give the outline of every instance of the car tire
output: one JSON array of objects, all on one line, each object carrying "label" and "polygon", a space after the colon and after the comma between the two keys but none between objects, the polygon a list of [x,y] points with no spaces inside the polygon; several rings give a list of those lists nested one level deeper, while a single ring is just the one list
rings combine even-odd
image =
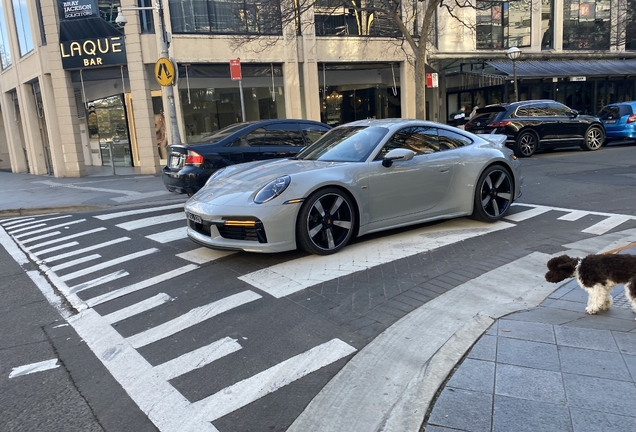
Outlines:
[{"label": "car tire", "polygon": [[601,128],[597,126],[590,126],[587,130],[585,134],[585,138],[584,142],[581,146],[582,149],[588,151],[594,151],[600,149],[605,141],[605,136]]},{"label": "car tire", "polygon": [[481,175],[476,185],[474,200],[474,206],[472,216],[474,219],[486,222],[493,222],[502,218],[508,211],[513,200],[514,188],[513,180],[509,170],[501,165],[494,165],[487,168]]},{"label": "car tire", "polygon": [[514,148],[514,152],[515,156],[520,157],[529,157],[533,155],[537,149],[538,145],[538,140],[537,136],[534,132],[528,131],[522,131],[518,136]]},{"label": "car tire", "polygon": [[315,191],[305,200],[299,214],[296,225],[296,232],[297,244],[300,249],[313,254],[324,255],[332,254],[345,247],[353,235],[356,222],[356,210],[350,197],[341,189],[330,187]]}]

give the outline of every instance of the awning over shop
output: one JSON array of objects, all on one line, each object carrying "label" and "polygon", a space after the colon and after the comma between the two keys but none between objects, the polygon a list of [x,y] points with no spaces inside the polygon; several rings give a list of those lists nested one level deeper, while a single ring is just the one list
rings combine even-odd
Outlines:
[{"label": "awning over shop", "polygon": [[[627,59],[625,60],[562,60],[558,61],[518,60],[516,63],[516,73],[518,77],[535,78],[563,77],[576,76],[613,76],[636,75],[636,59]],[[503,61],[488,61],[487,64],[504,73],[509,76],[513,76],[513,61],[501,60]]]}]

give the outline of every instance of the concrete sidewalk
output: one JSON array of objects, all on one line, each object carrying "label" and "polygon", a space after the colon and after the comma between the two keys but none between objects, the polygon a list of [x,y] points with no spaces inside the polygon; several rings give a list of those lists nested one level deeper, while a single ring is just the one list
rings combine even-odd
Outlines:
[{"label": "concrete sidewalk", "polygon": [[27,215],[57,211],[80,211],[132,204],[171,202],[185,202],[188,196],[168,192],[161,179],[161,175],[144,175],[136,174],[133,168],[117,168],[118,175],[113,175],[110,167],[92,167],[91,175],[79,178],[61,178],[0,171],[0,217]]}]

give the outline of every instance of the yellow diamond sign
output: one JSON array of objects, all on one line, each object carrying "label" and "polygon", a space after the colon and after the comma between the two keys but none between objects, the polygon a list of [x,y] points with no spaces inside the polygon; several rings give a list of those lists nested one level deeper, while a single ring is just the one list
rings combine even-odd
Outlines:
[{"label": "yellow diamond sign", "polygon": [[175,67],[173,63],[170,59],[165,57],[160,57],[155,65],[154,71],[157,82],[162,86],[169,86],[173,84],[175,80]]}]

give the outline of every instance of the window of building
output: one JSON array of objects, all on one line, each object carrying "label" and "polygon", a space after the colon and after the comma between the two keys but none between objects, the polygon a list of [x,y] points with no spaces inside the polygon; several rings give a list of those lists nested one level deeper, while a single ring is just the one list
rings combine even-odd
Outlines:
[{"label": "window of building", "polygon": [[1,65],[3,70],[9,67],[12,63],[10,47],[10,43],[7,32],[6,27],[6,22],[4,10],[2,2],[0,2],[0,59]]},{"label": "window of building", "polygon": [[23,56],[34,50],[34,46],[33,39],[30,25],[28,8],[27,3],[23,0],[12,0],[16,29],[20,51],[20,55]]},{"label": "window of building", "polygon": [[245,0],[240,1],[228,0],[169,0],[169,6],[173,33],[236,34],[282,35],[282,20],[279,2],[270,0],[255,1]]},{"label": "window of building", "polygon": [[118,7],[122,6],[120,0],[98,0],[98,9],[100,17],[111,24],[116,25],[115,21],[118,14]]},{"label": "window of building", "polygon": [[47,44],[46,35],[44,28],[42,13],[41,1],[40,0],[36,0],[35,3],[38,16],[38,23],[40,32],[41,42],[42,46]]},{"label": "window of building", "polygon": [[[393,21],[383,12],[386,8],[380,0],[355,0],[351,1],[339,0],[317,0],[314,8],[316,32],[317,36],[361,36],[394,37],[401,35],[400,31]],[[355,7],[351,8],[352,2]]]},{"label": "window of building", "polygon": [[626,12],[624,13],[625,25],[625,50],[636,50],[636,0],[627,0],[626,5]]},{"label": "window of building", "polygon": [[[155,33],[154,16],[152,10],[143,10],[139,12],[139,16],[141,31],[141,33]],[[138,0],[138,7],[150,7],[154,6],[153,1],[151,0]]]},{"label": "window of building", "polygon": [[476,21],[477,25],[476,38],[477,49],[499,49],[515,46],[522,47],[531,45],[531,0],[518,0],[507,2],[498,2],[477,0],[476,5]]},{"label": "window of building", "polygon": [[541,25],[542,42],[541,47],[545,50],[553,48],[554,31],[553,22],[554,0],[542,0]]},{"label": "window of building", "polygon": [[564,0],[563,39],[563,49],[566,50],[605,50],[609,49],[610,43],[610,27],[611,13],[610,0]]}]

